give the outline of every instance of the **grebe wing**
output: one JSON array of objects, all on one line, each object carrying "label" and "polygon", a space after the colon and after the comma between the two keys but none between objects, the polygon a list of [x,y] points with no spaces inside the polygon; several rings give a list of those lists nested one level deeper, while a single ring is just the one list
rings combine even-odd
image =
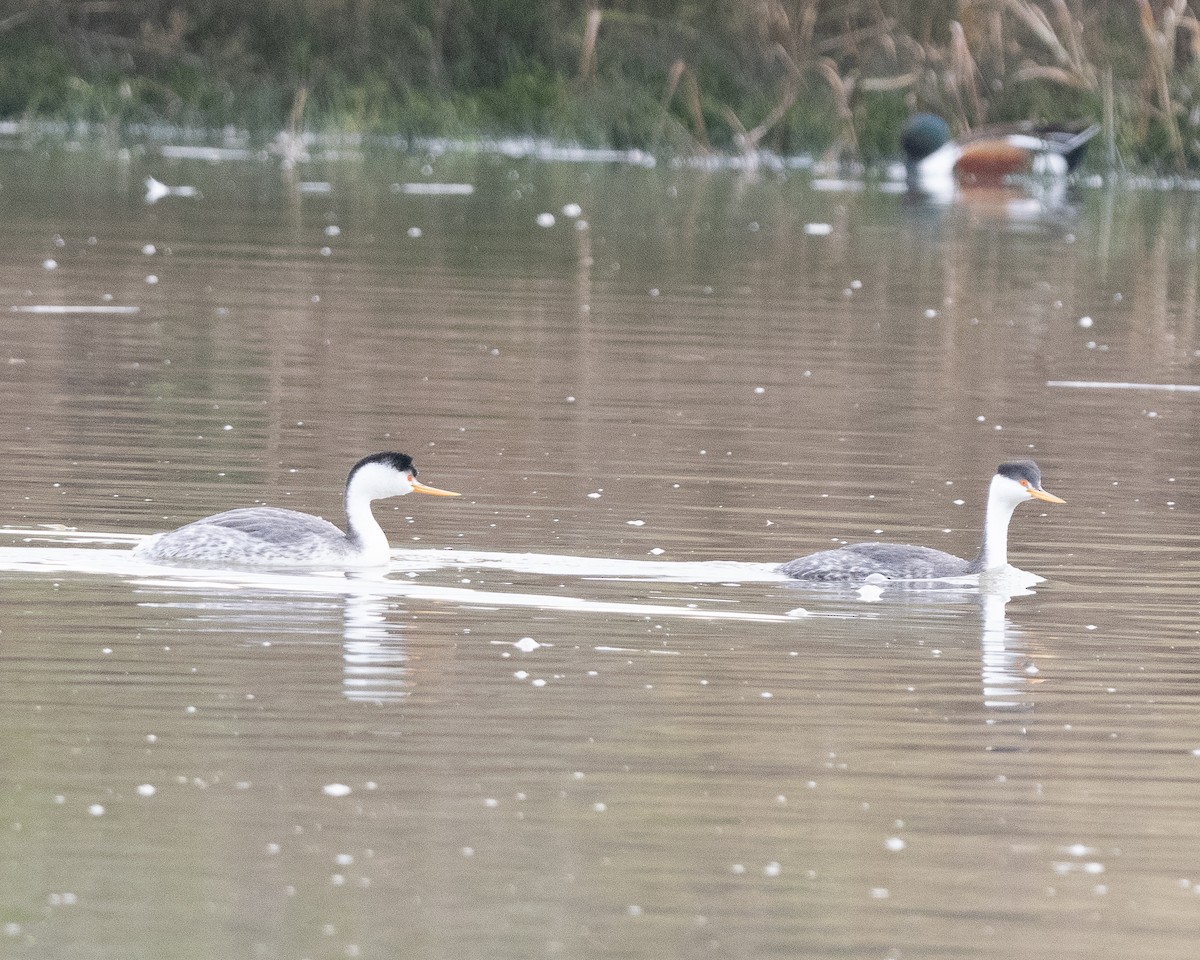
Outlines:
[{"label": "grebe wing", "polygon": [[287,546],[306,542],[314,538],[344,538],[345,534],[333,524],[321,518],[301,512],[278,508],[262,507],[234,509],[199,520],[187,526],[195,528],[205,526],[219,527],[240,533],[253,540],[283,546]]},{"label": "grebe wing", "polygon": [[820,581],[850,581],[863,580],[872,575],[878,575],[891,579],[928,579],[964,575],[969,567],[968,561],[942,551],[928,547],[872,542],[852,545],[811,554],[781,565],[780,571],[793,578]]}]

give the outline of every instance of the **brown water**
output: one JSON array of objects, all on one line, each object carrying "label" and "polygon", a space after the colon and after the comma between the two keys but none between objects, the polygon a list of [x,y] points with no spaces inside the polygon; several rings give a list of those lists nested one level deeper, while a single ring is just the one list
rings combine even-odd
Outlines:
[{"label": "brown water", "polygon": [[[0,540],[0,955],[24,958],[625,957],[1193,957],[1200,923],[1199,392],[1047,385],[1049,381],[1200,384],[1200,199],[1195,194],[1093,190],[1041,204],[984,194],[950,207],[811,179],[478,156],[355,156],[305,163],[294,176],[259,158],[216,162],[24,147],[0,153],[0,475],[5,493]],[[345,470],[363,453],[392,447],[413,453],[427,482],[464,492],[459,501],[412,497],[377,505],[397,552],[391,570],[354,577],[171,571],[130,561],[135,537],[233,506],[264,502],[336,516]],[[987,480],[1000,460],[1034,455],[1065,506],[1022,506],[1012,524],[1009,559],[1045,582],[926,590],[813,590],[779,579],[770,565],[845,538],[916,542],[972,554]],[[472,183],[472,195],[405,194],[407,182]],[[144,176],[200,191],[144,203]]]}]

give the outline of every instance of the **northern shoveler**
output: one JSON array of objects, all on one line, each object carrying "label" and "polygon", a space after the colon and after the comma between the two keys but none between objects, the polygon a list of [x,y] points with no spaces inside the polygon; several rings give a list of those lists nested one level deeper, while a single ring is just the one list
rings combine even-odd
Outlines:
[{"label": "northern shoveler", "polygon": [[994,184],[1013,174],[1064,176],[1075,168],[1082,157],[1088,143],[1100,129],[1098,124],[1071,123],[1065,124],[1038,124],[1029,122],[981,127],[958,141],[951,140],[950,129],[945,120],[933,114],[922,113],[912,116],[903,129],[901,140],[910,179],[955,178],[961,182]]}]

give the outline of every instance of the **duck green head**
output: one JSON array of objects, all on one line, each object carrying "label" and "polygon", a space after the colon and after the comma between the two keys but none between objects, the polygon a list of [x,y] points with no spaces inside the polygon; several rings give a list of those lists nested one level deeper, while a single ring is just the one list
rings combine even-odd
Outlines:
[{"label": "duck green head", "polygon": [[905,125],[901,134],[900,141],[908,163],[913,164],[922,160],[949,142],[951,138],[950,127],[944,119],[929,113],[920,113],[912,116]]}]

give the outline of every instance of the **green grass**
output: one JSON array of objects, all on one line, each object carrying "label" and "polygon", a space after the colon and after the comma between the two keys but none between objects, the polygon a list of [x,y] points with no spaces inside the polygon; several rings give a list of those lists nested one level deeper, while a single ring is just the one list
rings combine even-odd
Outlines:
[{"label": "green grass", "polygon": [[[855,150],[868,163],[896,156],[898,131],[913,109],[933,109],[961,122],[1103,117],[1100,91],[1020,75],[1023,65],[1057,66],[1047,47],[1016,19],[1006,20],[1005,47],[988,47],[985,33],[966,22],[983,98],[983,116],[957,115],[950,29],[959,4],[877,0],[869,9],[850,0],[820,4],[811,35],[805,34],[797,3],[793,20],[769,21],[750,14],[743,0],[631,0],[605,12],[596,42],[594,75],[579,77],[587,7],[584,0],[261,0],[205,0],[183,6],[166,0],[102,6],[96,15],[66,0],[47,0],[0,32],[0,116],[105,125],[163,123],[216,130],[232,125],[267,139],[290,124],[299,90],[306,94],[302,125],[319,131],[436,136],[535,135],[599,146],[646,149],[666,154],[738,149],[738,125],[750,129],[770,115],[792,79],[800,86],[796,102],[759,143],[784,154]],[[1063,8],[1076,17],[1089,62],[1112,68],[1118,148],[1127,163],[1167,169],[1177,162],[1161,112],[1149,91],[1145,43],[1131,2],[1013,0],[1039,6],[1064,37]],[[1188,165],[1200,169],[1200,60],[1180,37],[1169,80]],[[854,138],[847,137],[832,88],[847,90]],[[872,90],[865,81],[906,76],[917,78],[897,90]],[[688,87],[681,84],[663,107],[676,63],[686,66]],[[881,11],[891,18],[893,36],[871,33]]]}]

